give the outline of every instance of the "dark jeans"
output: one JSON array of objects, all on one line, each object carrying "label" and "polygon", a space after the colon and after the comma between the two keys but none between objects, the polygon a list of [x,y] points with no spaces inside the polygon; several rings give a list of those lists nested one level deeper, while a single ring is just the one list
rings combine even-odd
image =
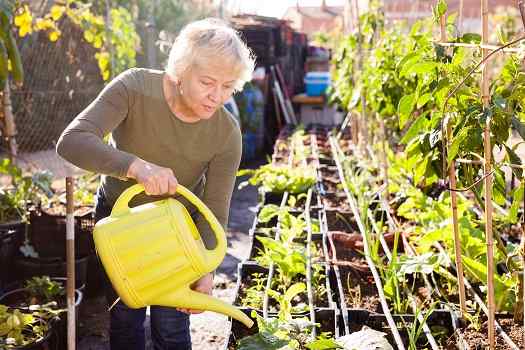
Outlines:
[{"label": "dark jeans", "polygon": [[[151,335],[155,350],[191,350],[191,341],[189,325],[189,315],[178,311],[174,308],[157,306],[150,306]],[[110,342],[111,350],[145,350],[145,335],[144,324],[146,313],[146,308],[134,309],[127,307],[121,300],[110,310]],[[103,192],[99,189],[97,193],[97,201],[95,211],[95,222],[110,215],[112,209],[106,203]],[[118,296],[112,287],[107,276],[104,276],[105,284],[105,292],[108,305],[112,305]]]}]

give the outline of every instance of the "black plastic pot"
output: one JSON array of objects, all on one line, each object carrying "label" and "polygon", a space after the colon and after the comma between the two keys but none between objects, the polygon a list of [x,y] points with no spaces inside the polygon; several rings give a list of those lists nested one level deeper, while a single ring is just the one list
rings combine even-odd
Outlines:
[{"label": "black plastic pot", "polygon": [[326,214],[326,219],[327,227],[328,231],[342,231],[351,233],[352,232],[359,232],[359,229],[353,215],[351,211],[344,211],[328,209],[325,210]]},{"label": "black plastic pot", "polygon": [[[341,312],[342,318],[346,317],[348,321],[350,333],[358,331],[364,326],[383,332],[387,334],[387,338],[390,344],[395,344],[387,322],[386,317],[382,314],[368,312],[367,310],[359,310],[343,309]],[[444,310],[435,310],[428,318],[426,322],[432,332],[441,336],[435,340],[446,342],[449,338],[453,336],[456,331],[454,327],[451,312]],[[405,346],[408,346],[408,333],[414,326],[415,315],[391,315],[398,326],[399,332]],[[423,349],[428,340],[422,332],[417,344]],[[344,327],[340,329],[341,334],[346,334]]]},{"label": "black plastic pot", "polygon": [[283,199],[283,193],[265,192],[263,195],[263,204],[265,205],[272,204],[280,206],[281,203]]},{"label": "black plastic pot", "polygon": [[[30,211],[29,239],[31,244],[40,257],[61,257],[65,259],[66,255],[66,215],[54,215],[48,213],[40,207],[33,207]],[[75,239],[75,254],[78,256],[87,256],[95,253],[94,245],[92,235],[94,224],[93,211],[91,207],[84,215],[74,217]]]},{"label": "black plastic pot", "polygon": [[[42,349],[67,349],[67,311],[61,314],[59,319],[53,322],[50,326],[54,335],[47,340],[50,348],[44,347]],[[18,308],[27,310],[27,306],[20,306],[20,302],[27,300],[27,291],[23,288],[18,288],[9,291],[0,296],[0,304],[6,305],[13,308]],[[75,289],[75,310],[76,308],[75,317],[76,319],[75,324],[78,332],[79,307],[83,299],[83,294],[80,289]],[[60,280],[65,287],[66,282],[66,278],[54,278],[54,280]],[[67,305],[59,305],[59,307],[67,308]],[[23,284],[23,282],[18,282],[18,284]],[[34,349],[40,349],[40,347],[38,347]],[[25,347],[20,349],[26,349]]]},{"label": "black plastic pot", "polygon": [[0,291],[4,288],[6,284],[13,280],[16,276],[13,275],[12,262],[20,246],[24,240],[26,224],[20,221],[6,224],[0,224]]},{"label": "black plastic pot", "polygon": [[[337,337],[340,336],[338,310],[333,308],[320,308],[314,310],[312,322],[317,323],[316,334],[319,334],[325,332],[330,332],[333,337]],[[247,328],[237,320],[232,320],[227,344],[224,349],[227,350],[231,350],[235,349],[238,342],[243,338],[257,333],[258,331],[257,323],[255,322],[253,327],[249,329]],[[252,310],[248,308],[240,308],[241,311],[253,319],[251,315]],[[308,313],[295,315],[294,317],[301,318],[308,317]],[[258,315],[262,317],[262,313],[259,311],[255,311]],[[268,317],[276,317],[276,314],[269,314]]]},{"label": "black plastic pot", "polygon": [[241,306],[241,299],[244,294],[244,289],[246,285],[250,283],[251,275],[254,273],[260,273],[268,275],[268,269],[261,266],[253,262],[247,261],[248,262],[239,263],[238,266],[237,278],[236,293],[236,297],[232,305]]},{"label": "black plastic pot", "polygon": [[[32,258],[19,256],[14,259],[14,268],[18,278],[23,280],[28,279],[34,276],[41,276],[46,275],[52,277],[62,277],[67,275],[67,268],[66,261],[60,258]],[[76,288],[79,289],[84,287],[86,283],[87,271],[88,257],[80,257],[75,260],[75,270]]]},{"label": "black plastic pot", "polygon": [[315,290],[315,286],[312,285],[312,290],[313,298],[312,303],[315,308],[330,308],[334,306],[334,301],[333,294],[329,279],[331,273],[329,264],[312,264],[312,275],[313,273],[313,269],[317,267],[321,267],[321,270],[324,275],[320,282],[324,287],[327,293],[320,297],[316,300]]}]

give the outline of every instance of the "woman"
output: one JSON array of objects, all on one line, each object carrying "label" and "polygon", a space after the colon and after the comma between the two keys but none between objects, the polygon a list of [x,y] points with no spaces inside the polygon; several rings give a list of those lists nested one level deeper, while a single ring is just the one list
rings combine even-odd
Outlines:
[{"label": "woman", "polygon": [[[175,194],[178,183],[182,184],[202,199],[226,229],[231,196],[241,155],[241,133],[237,123],[222,104],[251,79],[254,67],[254,57],[235,31],[219,20],[207,19],[191,23],[184,28],[174,42],[165,71],[132,68],[112,80],[92,103],[74,119],[61,136],[57,145],[57,153],[80,168],[103,174],[97,195],[96,220],[108,216],[115,201],[124,190],[135,183],[143,184],[146,192],[136,197],[131,204],[136,205]],[[152,339],[156,349],[191,349],[189,314],[203,311],[151,306]],[[110,343],[113,350],[145,349],[144,326],[146,309],[131,309],[119,301],[110,311]],[[206,246],[210,248],[215,246],[214,236],[202,217],[184,200],[193,216]],[[213,286],[213,274],[208,274],[191,286],[196,291],[211,294]],[[116,299],[116,295],[108,281],[106,297],[110,306]],[[106,134],[111,134],[108,145],[103,141]]]}]

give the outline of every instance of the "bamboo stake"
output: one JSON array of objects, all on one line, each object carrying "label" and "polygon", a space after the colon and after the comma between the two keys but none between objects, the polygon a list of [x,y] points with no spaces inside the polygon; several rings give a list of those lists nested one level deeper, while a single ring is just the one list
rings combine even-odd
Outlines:
[{"label": "bamboo stake", "polygon": [[460,0],[459,2],[458,15],[458,23],[457,28],[458,26],[458,32],[460,36],[462,32],[463,20],[463,0]]},{"label": "bamboo stake", "polygon": [[[525,271],[522,272],[521,289],[521,306],[522,304],[521,314],[523,327],[525,330]],[[525,243],[525,186],[523,189],[523,207],[524,213],[521,222],[521,234],[522,232],[521,240]],[[521,259],[522,265],[525,270],[525,254],[524,247],[522,244],[521,251]],[[522,341],[525,345],[525,332],[523,332],[523,337]],[[524,23],[525,25],[525,20]]]},{"label": "bamboo stake", "polygon": [[4,135],[8,143],[9,151],[9,157],[12,162],[15,162],[18,153],[17,148],[16,137],[16,126],[12,109],[11,95],[10,92],[9,82],[7,81],[4,88],[3,93],[3,99],[2,101],[3,105],[4,131],[3,129]]},{"label": "bamboo stake", "polygon": [[[362,145],[361,150],[364,155],[364,148],[368,141],[368,127],[366,117],[366,108],[367,104],[364,89],[362,88],[360,93],[361,107],[361,113],[359,125],[359,129],[361,132],[360,144]],[[359,5],[357,0],[354,0],[353,3],[355,12],[356,20],[356,25],[358,33],[359,40],[358,41],[358,69],[361,75],[362,74],[363,66],[363,54],[361,25],[359,17],[360,16],[359,9]]]},{"label": "bamboo stake", "polygon": [[385,193],[384,195],[387,201],[391,200],[390,199],[389,192],[389,182],[388,171],[389,167],[388,165],[387,146],[386,148],[387,141],[385,125],[384,120],[380,117],[378,116],[379,121],[381,130],[381,148],[383,168],[385,185]]},{"label": "bamboo stake", "polygon": [[[495,318],[494,281],[493,280],[494,269],[492,221],[492,186],[493,180],[491,172],[491,153],[492,151],[490,139],[490,118],[487,118],[484,133],[484,172],[489,175],[485,179],[485,223],[487,251],[487,283],[488,305],[489,310],[488,325],[489,346],[490,350],[495,349],[495,330],[494,328]],[[489,108],[489,92],[487,62],[482,65],[481,80],[481,86],[482,100],[484,108]],[[481,0],[482,28],[482,45],[488,42],[488,0]],[[489,54],[488,49],[482,49],[482,55],[483,59]]]},{"label": "bamboo stake", "polygon": [[73,196],[74,190],[74,181],[72,177],[66,177],[66,201],[67,205],[66,212],[66,238],[67,260],[67,297],[68,319],[67,327],[68,341],[68,350],[74,350],[76,346],[75,321],[75,260],[75,251],[74,222],[74,200]]},{"label": "bamboo stake", "polygon": [[[448,170],[449,180],[451,190],[450,191],[453,226],[454,244],[455,254],[456,272],[457,276],[460,302],[460,309],[463,317],[466,313],[466,300],[464,280],[464,276],[462,258],[461,238],[459,230],[457,207],[457,195],[456,191],[452,191],[457,187],[455,168],[455,161],[451,160]],[[441,42],[446,42],[447,38],[446,31],[446,14],[440,18],[440,24]],[[447,131],[448,147],[450,147],[450,141],[452,138],[452,125],[449,119],[447,126]]]}]

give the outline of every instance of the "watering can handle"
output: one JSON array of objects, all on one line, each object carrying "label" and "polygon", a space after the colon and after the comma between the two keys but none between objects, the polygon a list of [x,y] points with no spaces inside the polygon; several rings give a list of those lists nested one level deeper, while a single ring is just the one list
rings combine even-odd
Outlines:
[{"label": "watering can handle", "polygon": [[[208,207],[196,196],[190,191],[178,183],[176,192],[184,197],[197,208],[207,221],[212,230],[215,235],[217,242],[217,246],[212,250],[207,251],[210,255],[209,265],[217,263],[217,267],[222,261],[226,252],[226,235],[222,226]],[[130,211],[129,204],[132,198],[141,193],[145,190],[143,185],[139,184],[135,184],[124,191],[118,198],[115,203],[111,213],[111,217],[117,217],[127,213]],[[212,270],[216,267],[214,267],[209,270]]]}]

